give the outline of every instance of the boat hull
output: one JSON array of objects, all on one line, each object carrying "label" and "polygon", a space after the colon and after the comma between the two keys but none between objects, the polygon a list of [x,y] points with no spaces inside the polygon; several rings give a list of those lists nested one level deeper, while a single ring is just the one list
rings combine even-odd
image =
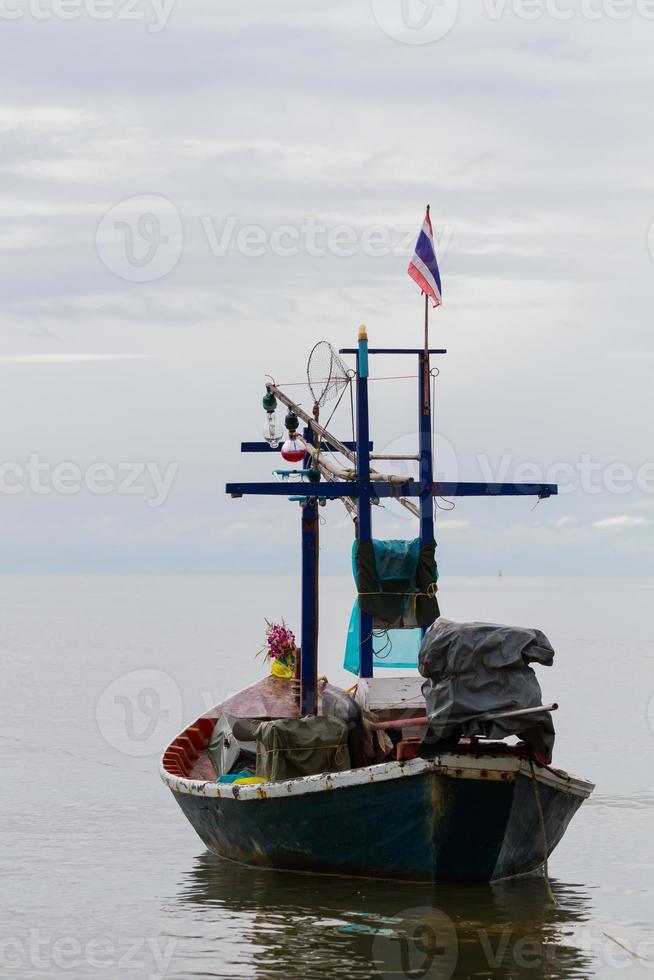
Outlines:
[{"label": "boat hull", "polygon": [[[500,759],[471,766],[471,759],[453,757],[435,762],[394,763],[322,778],[324,785],[316,784],[316,776],[257,787],[229,787],[229,794],[187,780],[167,779],[177,802],[208,849],[222,857],[253,866],[308,872],[429,882],[444,878],[495,880],[532,871],[542,865],[544,852],[543,832],[532,776],[526,763]],[[572,817],[592,788],[591,784],[538,768],[537,787],[549,853],[558,844]]]}]

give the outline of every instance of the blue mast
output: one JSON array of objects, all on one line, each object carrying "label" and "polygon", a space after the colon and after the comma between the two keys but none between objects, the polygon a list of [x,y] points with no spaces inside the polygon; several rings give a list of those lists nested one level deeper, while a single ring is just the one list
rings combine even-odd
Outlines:
[{"label": "blue mast", "polygon": [[[356,460],[357,478],[361,488],[357,501],[356,537],[359,542],[372,542],[371,494],[370,487],[369,428],[368,389],[368,341],[366,327],[362,325],[359,329],[357,360],[356,387],[356,441],[357,445]],[[373,619],[360,608],[359,613],[359,677],[373,677]]]},{"label": "blue mast", "polygon": [[[300,509],[301,517],[302,566],[301,585],[301,699],[301,715],[317,714],[316,684],[317,672],[319,605],[318,571],[319,561],[319,534],[318,503],[315,497],[308,497]],[[312,428],[308,427],[304,431],[305,442],[315,444]],[[306,469],[313,465],[312,458],[308,453],[303,461]]]},{"label": "blue mast", "polygon": [[[425,349],[418,355],[419,401],[419,447],[420,463],[419,481],[423,489],[420,498],[420,538],[421,548],[434,542],[434,508],[432,488],[433,480],[432,412],[429,383],[430,379],[430,354],[428,336],[429,298],[425,293],[425,321]],[[426,630],[426,625],[423,629],[423,635]]]}]

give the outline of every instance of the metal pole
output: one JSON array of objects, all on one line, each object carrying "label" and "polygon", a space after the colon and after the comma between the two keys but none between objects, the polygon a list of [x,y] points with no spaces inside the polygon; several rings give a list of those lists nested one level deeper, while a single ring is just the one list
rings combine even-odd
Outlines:
[{"label": "metal pole", "polygon": [[[309,498],[309,502],[301,508],[302,544],[302,603],[301,646],[301,715],[317,714],[316,682],[317,672],[319,606],[318,575],[319,556],[318,502]],[[314,439],[311,429],[307,428],[304,433],[305,440],[310,442]],[[309,465],[305,456],[305,466]]]},{"label": "metal pole", "polygon": [[[427,292],[424,296],[424,359],[423,370],[424,376],[423,411],[426,416],[430,413],[429,380],[429,304]],[[429,205],[426,210],[429,211]]]},{"label": "metal pole", "polygon": [[[420,539],[423,546],[430,543],[434,538],[433,497],[431,490],[433,479],[433,466],[431,436],[431,408],[429,394],[429,353],[420,352],[419,357],[419,368],[418,372],[419,384],[419,434],[420,464],[419,481],[422,487],[419,505],[420,509]],[[423,411],[426,403],[427,411]]]},{"label": "metal pole", "polygon": [[[368,386],[368,341],[366,328],[362,325],[359,329],[356,384],[357,417],[356,421],[357,467],[358,482],[370,481]],[[373,677],[373,626],[372,617],[359,608],[359,677]],[[372,537],[371,493],[361,490],[357,502],[358,517],[356,527],[357,541],[371,543]]]},{"label": "metal pole", "polygon": [[[418,374],[419,382],[419,431],[420,465],[419,481],[421,485],[421,493],[419,502],[420,512],[420,538],[421,548],[434,542],[434,501],[432,492],[433,476],[432,437],[431,429],[432,421],[429,387],[430,370],[429,363],[429,352],[427,332],[428,313],[427,296],[425,296],[425,349],[419,356]],[[424,635],[429,624],[422,627]]]}]

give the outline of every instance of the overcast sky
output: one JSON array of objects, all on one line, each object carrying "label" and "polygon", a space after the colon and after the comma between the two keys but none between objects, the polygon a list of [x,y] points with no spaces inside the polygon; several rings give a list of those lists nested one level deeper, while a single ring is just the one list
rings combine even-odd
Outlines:
[{"label": "overcast sky", "polygon": [[[256,568],[273,556],[286,572],[296,568],[299,510],[284,500],[225,499],[226,480],[267,478],[275,458],[239,454],[240,439],[261,439],[263,378],[302,382],[310,349],[320,339],[351,347],[363,321],[375,346],[421,343],[422,299],[405,269],[428,201],[438,240],[445,304],[432,314],[432,342],[448,349],[437,384],[438,470],[444,479],[548,479],[562,484],[558,499],[458,500],[454,511],[439,510],[440,574],[651,574],[654,547],[654,448],[651,433],[654,176],[652,112],[654,5],[646,0],[476,0],[336,2],[321,6],[287,2],[241,4],[105,0],[2,0],[0,244],[2,267],[0,567],[7,570],[228,570]],[[415,433],[415,380],[372,384],[375,446],[411,452]],[[339,503],[326,507],[322,538],[325,570],[348,573],[351,529]],[[375,524],[379,536],[411,536],[414,525],[391,505]],[[416,366],[398,358],[372,365],[374,376],[412,374]],[[346,438],[351,425],[347,398],[331,426]],[[291,390],[307,405],[306,388]]]}]

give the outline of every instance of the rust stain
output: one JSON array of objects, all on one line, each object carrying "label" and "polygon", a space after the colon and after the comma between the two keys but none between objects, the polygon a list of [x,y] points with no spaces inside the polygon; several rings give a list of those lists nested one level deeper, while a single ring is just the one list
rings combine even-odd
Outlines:
[{"label": "rust stain", "polygon": [[443,779],[439,775],[433,774],[431,781],[430,795],[431,801],[431,812],[434,825],[441,819],[444,814],[445,808],[443,789]]}]

